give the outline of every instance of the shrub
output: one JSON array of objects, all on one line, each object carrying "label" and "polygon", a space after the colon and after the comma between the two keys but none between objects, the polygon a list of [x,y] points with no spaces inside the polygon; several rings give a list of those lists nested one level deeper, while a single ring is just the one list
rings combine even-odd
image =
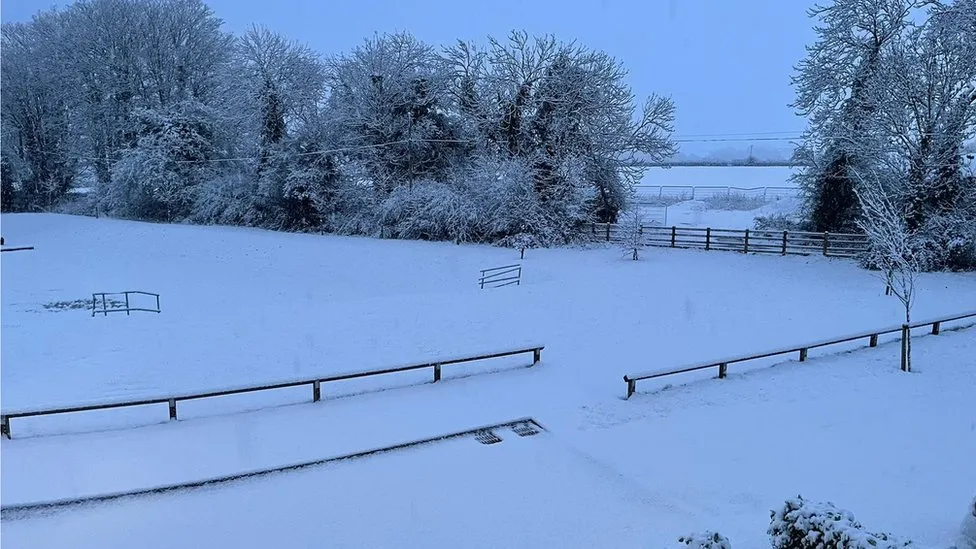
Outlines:
[{"label": "shrub", "polygon": [[771,512],[771,522],[767,533],[770,535],[773,549],[890,549],[911,547],[911,541],[901,541],[887,533],[872,533],[865,530],[849,511],[838,509],[830,503],[809,502],[799,496],[786,501],[782,509]]}]

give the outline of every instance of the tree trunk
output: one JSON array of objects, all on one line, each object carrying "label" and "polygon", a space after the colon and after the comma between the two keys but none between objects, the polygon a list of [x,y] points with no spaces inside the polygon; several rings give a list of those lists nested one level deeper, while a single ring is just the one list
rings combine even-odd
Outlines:
[{"label": "tree trunk", "polygon": [[[911,329],[910,327],[906,329],[905,337],[906,341],[905,342],[905,367],[907,372],[911,372]],[[911,321],[910,318],[910,307],[906,302],[905,307],[905,321],[906,325],[910,325]]]}]

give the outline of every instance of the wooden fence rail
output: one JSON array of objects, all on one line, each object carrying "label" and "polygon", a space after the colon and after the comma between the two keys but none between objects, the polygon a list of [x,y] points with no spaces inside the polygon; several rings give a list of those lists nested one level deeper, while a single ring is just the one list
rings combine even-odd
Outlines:
[{"label": "wooden fence rail", "polygon": [[[106,316],[112,312],[124,312],[128,315],[133,311],[151,312],[160,313],[160,298],[159,294],[142,291],[125,291],[121,292],[101,292],[92,294],[93,298],[92,313],[93,318],[98,313],[102,313]],[[153,309],[142,307],[130,307],[130,295],[141,295],[155,297],[155,308]],[[125,302],[125,308],[119,307],[109,308],[114,303],[110,303],[107,296],[124,296]],[[98,310],[99,296],[101,299],[102,309]]]},{"label": "wooden fence rail", "polygon": [[95,403],[65,406],[54,408],[19,409],[0,411],[0,436],[11,438],[10,419],[71,413],[160,404],[168,404],[170,420],[177,420],[177,403],[181,401],[193,400],[302,386],[311,386],[313,403],[321,400],[321,384],[326,383],[431,368],[433,372],[433,383],[441,380],[441,370],[444,366],[523,354],[532,353],[533,357],[531,367],[539,363],[544,345],[534,345],[479,355],[452,358],[380,369],[350,372],[321,377],[297,379],[257,385],[218,389],[201,392],[143,398],[135,400],[104,401]]},{"label": "wooden fence rail", "polygon": [[867,339],[869,347],[877,347],[879,335],[901,333],[901,369],[908,372],[906,344],[912,328],[931,326],[931,334],[939,335],[943,323],[976,317],[976,310],[928,320],[887,327],[829,339],[811,342],[805,344],[781,348],[750,355],[728,358],[720,360],[681,367],[627,375],[622,376],[627,385],[627,399],[636,392],[637,381],[659,378],[683,373],[716,368],[719,380],[726,378],[728,365],[776,356],[797,353],[799,361],[806,361],[810,349]]},{"label": "wooden fence rail", "polygon": [[[868,250],[868,238],[861,234],[791,231],[745,230],[731,229],[641,225],[642,244],[647,246],[728,251],[736,251],[746,253],[773,253],[783,255],[802,255],[819,254],[835,257],[853,257]],[[592,224],[590,232],[593,239],[611,242],[622,241],[626,236],[626,228],[616,224]]]}]

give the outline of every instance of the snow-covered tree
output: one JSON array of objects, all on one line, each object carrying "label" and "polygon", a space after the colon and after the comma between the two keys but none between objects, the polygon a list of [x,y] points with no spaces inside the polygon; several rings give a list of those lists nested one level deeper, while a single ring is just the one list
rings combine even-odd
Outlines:
[{"label": "snow-covered tree", "polygon": [[[855,174],[859,181],[855,189],[863,213],[858,222],[868,239],[869,250],[868,266],[877,268],[883,274],[887,288],[900,300],[904,308],[905,324],[911,324],[911,312],[916,296],[916,280],[924,262],[920,255],[922,251],[918,244],[918,233],[909,226],[905,210],[899,207],[890,183],[886,185],[876,173],[866,178]],[[905,342],[905,369],[911,370],[911,340],[909,336]]]},{"label": "snow-covered tree", "polygon": [[677,152],[671,137],[675,105],[666,97],[650,96],[639,113],[633,95],[625,82],[626,72],[619,62],[606,54],[573,44],[560,43],[552,36],[530,38],[525,32],[513,32],[506,41],[491,39],[488,50],[482,54],[473,45],[461,42],[444,53],[454,74],[452,93],[466,113],[471,113],[485,138],[477,140],[494,153],[503,152],[515,157],[534,158],[535,190],[542,200],[564,183],[557,178],[559,168],[565,161],[581,162],[585,181],[596,190],[588,207],[599,221],[613,221],[626,203],[629,187],[641,173],[628,167],[636,156],[661,161]]},{"label": "snow-covered tree", "polygon": [[314,119],[318,124],[318,114],[325,92],[325,66],[317,54],[305,45],[291,41],[279,34],[262,27],[253,26],[236,42],[234,69],[229,75],[239,82],[236,90],[246,101],[242,106],[256,127],[261,160],[265,162],[272,149],[282,143],[289,131],[295,131],[307,125]]},{"label": "snow-covered tree", "polygon": [[451,157],[460,146],[451,121],[442,106],[447,78],[443,65],[431,47],[406,33],[371,37],[349,54],[331,60],[329,72],[330,97],[329,102],[329,120],[341,129],[346,144],[371,175],[377,196],[382,198],[401,185],[409,185],[418,180],[443,180],[451,164]]},{"label": "snow-covered tree", "polygon": [[793,160],[806,167],[795,177],[806,194],[806,210],[813,229],[819,231],[852,231],[859,215],[853,171],[873,168],[878,156],[885,154],[887,145],[874,128],[878,108],[874,90],[883,84],[882,63],[887,50],[911,27],[911,17],[927,0],[834,0],[828,4],[810,9],[810,17],[817,20],[815,43],[807,48],[807,56],[796,67],[793,82],[797,95],[793,105],[799,115],[807,117],[809,125]]},{"label": "snow-covered tree", "polygon": [[70,186],[76,174],[79,136],[72,132],[71,96],[63,81],[64,70],[58,51],[58,45],[65,35],[65,16],[58,13],[40,14],[30,23],[5,23],[2,28],[2,41],[0,45],[0,126],[0,142],[11,206],[15,198],[18,206],[27,210],[50,206],[63,196]]},{"label": "snow-covered tree", "polygon": [[644,218],[643,213],[639,205],[633,204],[629,212],[625,215],[623,226],[623,238],[621,245],[624,250],[629,253],[634,261],[639,260],[639,250],[644,247],[644,237],[643,232]]},{"label": "snow-covered tree", "polygon": [[106,210],[120,216],[161,221],[181,220],[188,217],[196,200],[195,193],[199,185],[214,175],[211,162],[216,157],[213,139],[214,133],[211,115],[205,106],[194,102],[183,102],[165,109],[142,109],[133,114],[138,118],[133,133],[139,137],[136,146],[126,149],[119,160],[113,164],[111,181],[98,190]]},{"label": "snow-covered tree", "polygon": [[976,210],[971,195],[976,192],[964,166],[963,144],[976,133],[976,39],[976,1],[960,0],[949,3],[933,2],[925,24],[913,30],[890,51],[883,61],[885,84],[876,88],[878,112],[885,133],[891,139],[899,167],[903,171],[906,185],[903,196],[909,229],[916,230],[925,238],[931,262],[926,268],[962,267],[965,262],[963,255],[976,253],[976,242],[968,239],[968,228],[976,222]]},{"label": "snow-covered tree", "polygon": [[133,130],[138,109],[164,109],[184,101],[192,101],[209,104],[219,83],[219,75],[230,54],[228,36],[220,31],[220,21],[201,0],[91,0],[72,4],[65,12],[65,36],[58,42],[59,56],[65,66],[59,75],[65,88],[73,92],[75,103],[72,123],[83,138],[88,158],[100,182],[107,183],[111,176],[112,165],[126,149],[135,145],[139,137]]}]

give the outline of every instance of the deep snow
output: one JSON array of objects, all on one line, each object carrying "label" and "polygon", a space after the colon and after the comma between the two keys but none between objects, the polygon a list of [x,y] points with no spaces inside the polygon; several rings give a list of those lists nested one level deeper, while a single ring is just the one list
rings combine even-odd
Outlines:
[{"label": "deep snow", "polygon": [[[818,339],[899,321],[898,301],[883,295],[883,282],[849,262],[815,257],[745,256],[733,253],[654,249],[632,263],[617,248],[529,250],[521,286],[478,291],[478,269],[512,263],[518,253],[490,247],[285,234],[234,228],[158,225],[47,215],[3,215],[2,230],[9,244],[34,244],[37,250],[2,257],[2,409],[184,391],[395,364],[539,341],[547,345],[541,365],[524,370],[525,358],[480,366],[502,372],[456,379],[469,369],[445,370],[444,384],[425,384],[427,372],[380,382],[408,387],[235,414],[229,412],[308,401],[306,391],[181,404],[181,422],[164,424],[166,407],[13,421],[14,441],[2,441],[2,500],[4,505],[159,485],[360,450],[526,416],[540,420],[552,433],[488,447],[462,441],[320,470],[191,494],[126,501],[3,523],[3,542],[18,546],[130,546],[139,539],[177,540],[185,531],[239,547],[265,545],[249,526],[259,520],[280,546],[315,546],[310,527],[342,546],[413,546],[416,539],[457,546],[538,546],[541,539],[563,546],[644,546],[662,547],[688,531],[718,529],[738,547],[763,547],[769,509],[798,493],[852,509],[863,523],[937,546],[949,543],[976,485],[970,457],[976,454],[976,372],[971,361],[976,345],[972,330],[920,338],[915,345],[917,374],[897,372],[897,344],[825,357],[831,350],[811,352],[811,362],[733,374],[724,382],[704,380],[623,401],[622,374]],[[916,318],[976,308],[976,276],[931,273],[921,278]],[[43,303],[90,298],[91,291],[159,291],[163,312],[92,318],[86,310],[45,311]],[[376,386],[365,382],[323,391],[356,393]],[[375,519],[369,528],[347,517],[354,510]]]}]

